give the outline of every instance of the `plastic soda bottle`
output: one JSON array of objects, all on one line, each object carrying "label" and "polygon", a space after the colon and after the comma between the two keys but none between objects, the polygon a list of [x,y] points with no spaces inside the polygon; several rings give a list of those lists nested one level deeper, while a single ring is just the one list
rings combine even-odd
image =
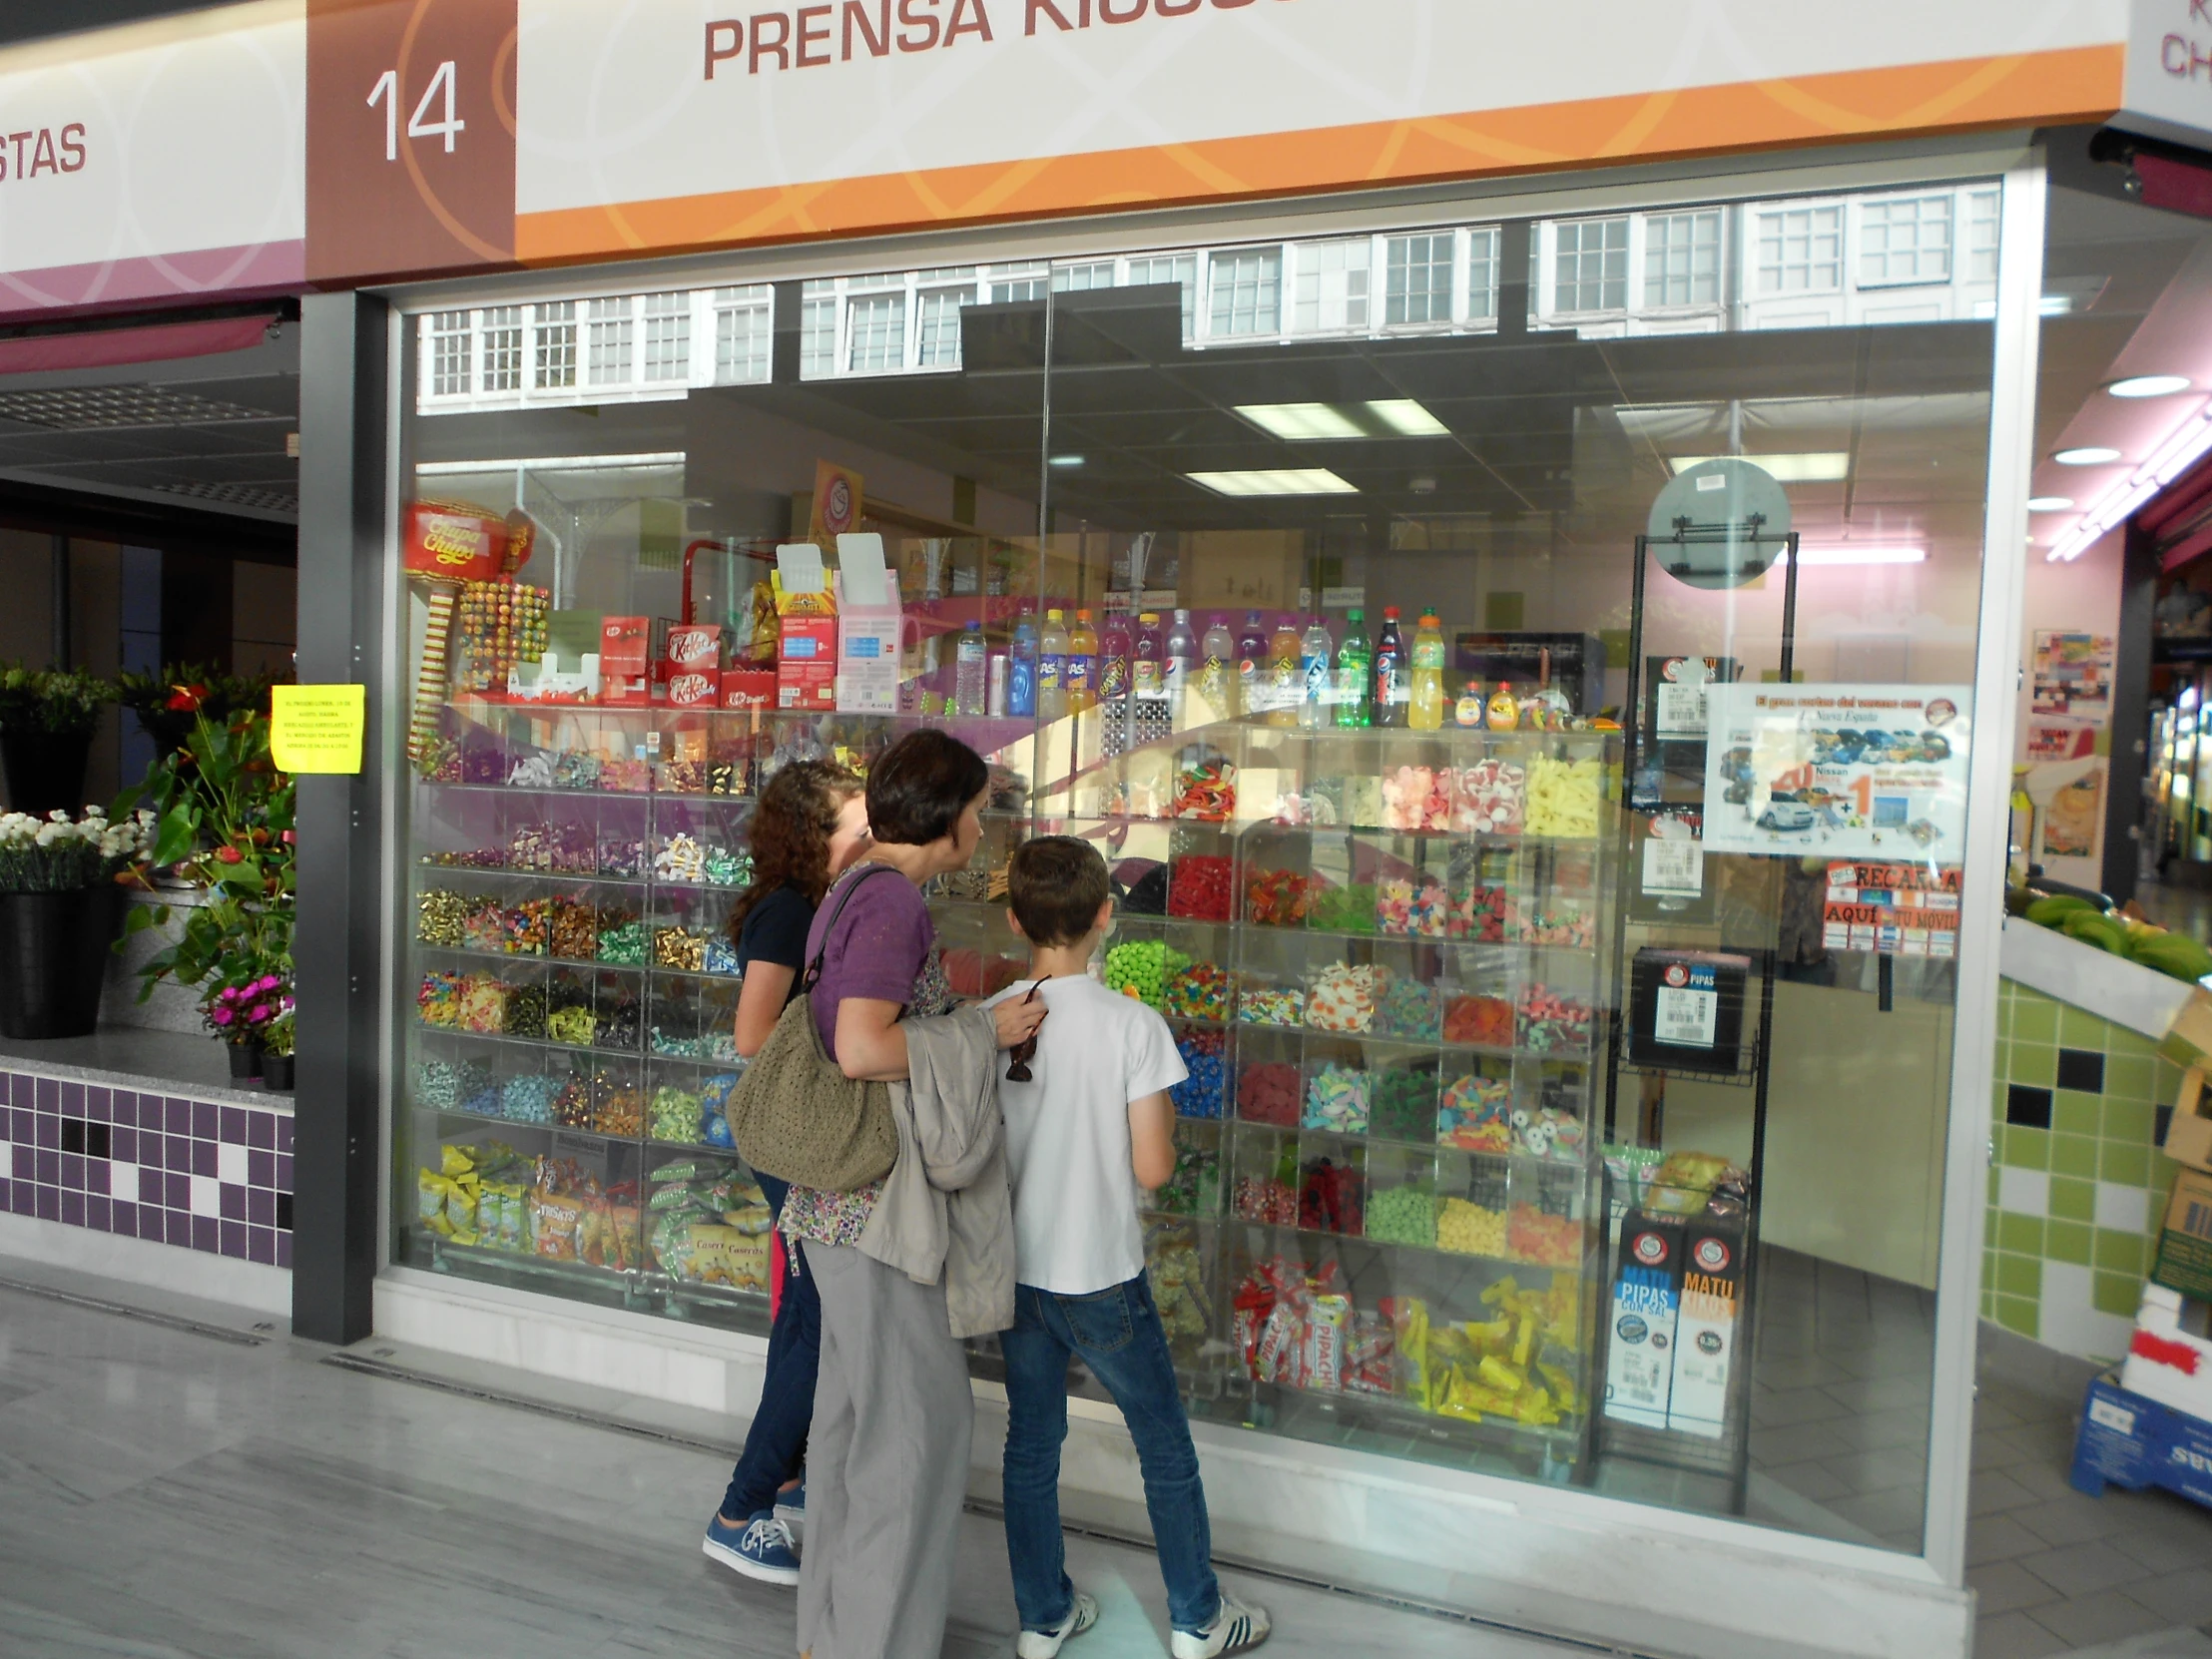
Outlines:
[{"label": "plastic soda bottle", "polygon": [[980,717],[985,713],[989,654],[979,621],[971,620],[964,625],[956,650],[954,712],[957,717]]},{"label": "plastic soda bottle", "polygon": [[1303,684],[1301,669],[1302,646],[1300,632],[1288,615],[1278,619],[1269,648],[1269,660],[1264,705],[1270,726],[1293,727],[1298,723]]},{"label": "plastic soda bottle", "polygon": [[1235,702],[1236,644],[1226,618],[1217,613],[1213,616],[1203,637],[1196,679],[1197,688],[1205,702],[1205,709],[1193,711],[1192,721],[1230,719],[1237,711]]},{"label": "plastic soda bottle", "polygon": [[1373,660],[1371,646],[1364,628],[1364,612],[1359,609],[1349,610],[1345,636],[1338,646],[1336,664],[1336,700],[1333,723],[1340,728],[1368,728],[1372,722],[1371,704]]},{"label": "plastic soda bottle", "polygon": [[1236,693],[1234,713],[1245,716],[1263,714],[1268,706],[1268,657],[1270,638],[1258,610],[1248,611],[1241,633],[1236,638]]},{"label": "plastic soda bottle", "polygon": [[1178,607],[1173,613],[1173,621],[1165,636],[1163,669],[1167,701],[1172,715],[1180,718],[1193,679],[1197,661],[1198,640],[1191,627],[1189,610]]},{"label": "plastic soda bottle", "polygon": [[1067,712],[1065,672],[1069,641],[1062,610],[1056,608],[1047,609],[1044,629],[1038,646],[1036,703],[1038,718],[1045,723],[1063,719]]},{"label": "plastic soda bottle", "polygon": [[1373,677],[1373,721],[1377,727],[1402,728],[1407,725],[1410,687],[1405,645],[1399,628],[1397,607],[1385,606],[1383,613],[1383,622],[1375,645]]},{"label": "plastic soda bottle", "polygon": [[1134,639],[1132,665],[1132,742],[1143,743],[1168,735],[1172,730],[1163,637],[1158,613],[1144,612],[1138,616]]},{"label": "plastic soda bottle", "polygon": [[1032,613],[1025,608],[1019,617],[1011,637],[1004,713],[1011,718],[1031,718],[1035,715],[1038,678],[1038,637]]},{"label": "plastic soda bottle", "polygon": [[1325,620],[1317,615],[1312,618],[1301,643],[1301,686],[1298,713],[1301,727],[1315,728],[1330,724],[1335,703],[1334,668],[1335,643]]},{"label": "plastic soda bottle", "polygon": [[1080,714],[1098,703],[1099,637],[1093,627],[1091,611],[1081,607],[1075,614],[1075,623],[1070,632],[1063,682],[1069,713]]},{"label": "plastic soda bottle", "polygon": [[1432,609],[1424,609],[1418,623],[1411,648],[1410,727],[1415,730],[1432,731],[1441,729],[1444,721],[1444,683],[1445,645],[1437,616]]}]

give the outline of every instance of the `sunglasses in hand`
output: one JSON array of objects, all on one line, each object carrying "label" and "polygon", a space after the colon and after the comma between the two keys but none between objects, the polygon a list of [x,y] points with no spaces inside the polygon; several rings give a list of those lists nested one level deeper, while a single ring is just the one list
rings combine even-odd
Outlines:
[{"label": "sunglasses in hand", "polygon": [[[1006,1077],[1007,1081],[1028,1082],[1034,1079],[1028,1063],[1035,1057],[1041,1025],[1009,1051],[1010,1063]],[[1025,1004],[1036,999],[1046,979],[1040,978],[1022,1000]]]}]

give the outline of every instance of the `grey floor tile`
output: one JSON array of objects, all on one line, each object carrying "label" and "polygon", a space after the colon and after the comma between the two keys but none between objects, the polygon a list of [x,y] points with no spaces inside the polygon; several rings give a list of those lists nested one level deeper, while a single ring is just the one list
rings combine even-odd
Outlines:
[{"label": "grey floor tile", "polygon": [[2042,1659],[2070,1651],[2071,1644],[2036,1622],[2023,1611],[1977,1619],[1973,1648],[1973,1659]]},{"label": "grey floor tile", "polygon": [[2014,1560],[2001,1560],[1969,1568],[1966,1575],[1967,1587],[1976,1591],[1976,1614],[1983,1619],[2059,1600],[2061,1592]]},{"label": "grey floor tile", "polygon": [[1849,1483],[1831,1471],[1818,1459],[1769,1467],[1761,1471],[1804,1496],[1823,1503],[1851,1495],[1854,1489]]},{"label": "grey floor tile", "polygon": [[1901,1487],[1925,1488],[1928,1471],[1927,1459],[1920,1451],[1902,1447],[1884,1450],[1856,1452],[1824,1459],[1824,1465],[1854,1491],[1868,1493],[1886,1491]]},{"label": "grey floor tile", "polygon": [[2142,1563],[2154,1573],[2168,1573],[2212,1562],[2212,1516],[2208,1516],[2206,1529],[2180,1524],[2145,1524],[2136,1519],[2125,1529],[2109,1535],[2113,1547]]},{"label": "grey floor tile", "polygon": [[1762,1391],[1754,1396],[1751,1407],[1751,1421],[1756,1429],[1782,1428],[1796,1424],[1834,1419],[1849,1415],[1854,1408],[1835,1399],[1828,1390],[1820,1387],[1805,1387],[1772,1392]]},{"label": "grey floor tile", "polygon": [[2091,1541],[2015,1558],[2015,1564],[2041,1578],[2063,1597],[2079,1597],[2127,1585],[2151,1577],[2147,1568],[2101,1541]]},{"label": "grey floor tile", "polygon": [[2166,1629],[2168,1621],[2121,1590],[2109,1590],[2059,1601],[2028,1611],[2027,1616],[2078,1648]]},{"label": "grey floor tile", "polygon": [[1969,1513],[1976,1516],[2001,1512],[2039,1501],[2035,1493],[2012,1476],[2001,1470],[1975,1472],[1969,1484]]},{"label": "grey floor tile", "polygon": [[1970,1566],[2040,1552],[2050,1547],[2045,1539],[2021,1525],[2012,1512],[1970,1519],[1967,1531],[1966,1560]]},{"label": "grey floor tile", "polygon": [[2206,1564],[2188,1568],[2128,1586],[2128,1594],[2176,1625],[2195,1625],[2212,1621],[2212,1557],[2206,1557]]},{"label": "grey floor tile", "polygon": [[2069,1491],[2012,1512],[2023,1525],[2053,1546],[2081,1544],[2109,1536],[2127,1527],[2128,1518],[2125,1512],[2103,1501]]}]

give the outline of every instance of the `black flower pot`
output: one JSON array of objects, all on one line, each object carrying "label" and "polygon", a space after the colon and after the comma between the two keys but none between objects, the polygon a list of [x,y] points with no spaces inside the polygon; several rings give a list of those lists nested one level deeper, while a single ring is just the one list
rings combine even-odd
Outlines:
[{"label": "black flower pot", "polygon": [[90,1035],[97,1027],[104,980],[122,918],[121,888],[105,884],[67,891],[0,894],[0,1034],[17,1039],[46,1039]]},{"label": "black flower pot", "polygon": [[8,799],[13,810],[43,818],[56,809],[75,815],[85,806],[83,795],[91,745],[90,733],[53,733],[37,730],[19,729],[0,732],[0,764],[4,764]]},{"label": "black flower pot", "polygon": [[264,1055],[258,1042],[226,1042],[232,1081],[239,1083],[260,1079],[263,1074]]},{"label": "black flower pot", "polygon": [[266,1053],[262,1057],[262,1078],[265,1088],[275,1091],[290,1092],[293,1088],[295,1055],[288,1053],[282,1055]]}]

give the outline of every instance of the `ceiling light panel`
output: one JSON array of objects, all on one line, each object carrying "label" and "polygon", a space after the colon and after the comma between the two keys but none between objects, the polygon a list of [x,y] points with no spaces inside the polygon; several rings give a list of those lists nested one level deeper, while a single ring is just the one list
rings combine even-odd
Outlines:
[{"label": "ceiling light panel", "polygon": [[1343,411],[1325,402],[1238,405],[1235,412],[1275,437],[1287,441],[1304,441],[1358,439],[1368,436],[1364,427]]},{"label": "ceiling light panel", "polygon": [[2105,388],[2110,395],[2125,399],[2137,399],[2167,396],[2191,389],[2192,383],[2188,376],[2173,374],[2151,374],[2130,377],[2113,382]]},{"label": "ceiling light panel", "polygon": [[2119,450],[2105,446],[2082,446],[2058,451],[2051,458],[2059,464],[2070,466],[2088,466],[2106,464],[2119,460],[2121,455]]},{"label": "ceiling light panel", "polygon": [[1344,495],[1358,493],[1356,486],[1327,468],[1301,468],[1195,472],[1186,475],[1191,481],[1216,494],[1229,497]]},{"label": "ceiling light panel", "polygon": [[1366,410],[1393,432],[1403,436],[1448,436],[1449,428],[1415,399],[1390,399],[1367,402]]},{"label": "ceiling light panel", "polygon": [[2031,497],[2027,503],[2028,511],[2042,513],[2063,511],[2072,508],[2075,504],[2073,498],[2055,495]]},{"label": "ceiling light panel", "polygon": [[1801,567],[1830,566],[1915,565],[1927,562],[1927,549],[1918,546],[1837,544],[1826,546],[1803,545],[1800,550]]},{"label": "ceiling light panel", "polygon": [[[1844,450],[1776,454],[1753,454],[1740,457],[1766,471],[1780,483],[1838,482],[1850,476],[1850,454]],[[1679,474],[1710,460],[1727,457],[1707,456],[1669,456],[1668,464],[1674,473]]]}]

